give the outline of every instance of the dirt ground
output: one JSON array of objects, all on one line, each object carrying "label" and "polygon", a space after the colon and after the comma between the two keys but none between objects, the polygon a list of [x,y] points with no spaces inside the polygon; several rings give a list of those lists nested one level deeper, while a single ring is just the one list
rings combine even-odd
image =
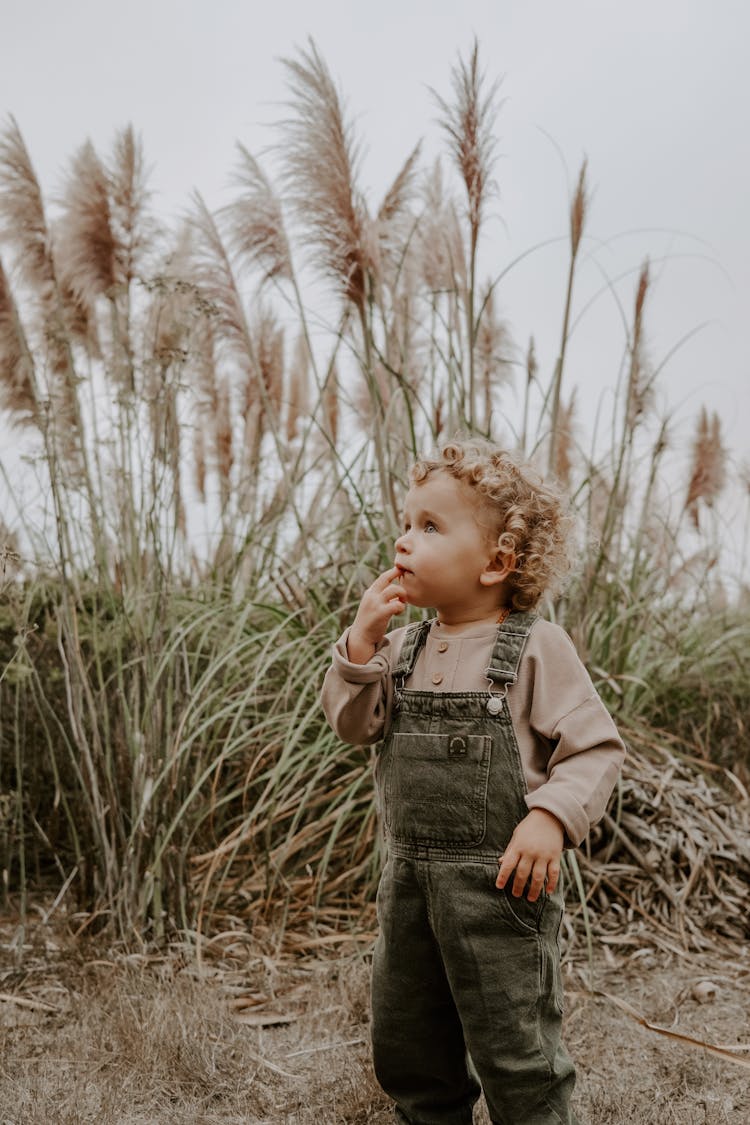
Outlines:
[{"label": "dirt ground", "polygon": [[[22,932],[10,919],[0,920],[0,1125],[84,1125],[385,1125],[393,1115],[372,1074],[368,1055],[368,954],[355,951],[329,958],[270,957],[237,933],[205,950],[200,965],[173,949],[168,955],[111,953],[95,943],[75,941],[42,924]],[[731,946],[702,959],[654,950],[640,944],[628,954],[597,948],[592,969],[583,953],[566,959],[566,1042],[579,1067],[576,1106],[582,1125],[746,1124],[750,1119],[750,1081],[747,1067],[640,1025],[617,1001],[624,1001],[648,1020],[681,1034],[726,1048],[744,1046],[735,1057],[750,1062],[750,949]],[[488,1125],[482,1106],[476,1110],[476,1125]]]}]

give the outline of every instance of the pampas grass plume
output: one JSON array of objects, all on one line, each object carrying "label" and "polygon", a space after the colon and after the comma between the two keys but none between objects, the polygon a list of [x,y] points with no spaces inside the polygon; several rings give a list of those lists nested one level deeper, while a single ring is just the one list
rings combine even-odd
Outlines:
[{"label": "pampas grass plume", "polygon": [[299,429],[299,421],[309,413],[309,370],[310,362],[309,349],[304,334],[300,334],[295,345],[288,381],[288,398],[286,420],[286,438],[289,443],[297,436]]},{"label": "pampas grass plume", "polygon": [[0,229],[5,239],[16,249],[21,279],[39,294],[45,302],[50,300],[54,290],[54,274],[49,233],[41,189],[28,152],[15,119],[10,116],[8,124],[0,136]]},{"label": "pampas grass plume", "polygon": [[580,170],[577,184],[571,207],[570,218],[570,225],[572,256],[576,258],[585,223],[589,199],[586,186],[587,161],[585,158]]},{"label": "pampas grass plume", "polygon": [[25,423],[31,421],[36,415],[37,407],[33,371],[33,364],[6,273],[0,260],[0,400],[16,422]]},{"label": "pampas grass plume", "polygon": [[238,145],[240,160],[234,179],[241,189],[241,195],[223,211],[228,223],[230,244],[237,255],[259,270],[263,282],[275,280],[290,280],[292,276],[291,254],[285,228],[281,204],[259,163],[242,145]]},{"label": "pampas grass plume", "polygon": [[352,129],[345,119],[339,95],[329,72],[314,43],[310,39],[308,52],[302,51],[300,59],[284,59],[292,95],[291,108],[294,116],[282,123],[287,137],[283,150],[283,176],[289,198],[307,230],[310,241],[319,249],[323,269],[346,299],[352,302],[363,316],[366,298],[367,278],[371,263],[366,252],[367,209],[356,181],[359,151]]},{"label": "pampas grass plume", "polygon": [[112,296],[116,282],[116,243],[112,229],[107,176],[91,142],[87,141],[73,157],[62,201],[63,211],[58,244],[66,278],[74,292],[86,304],[93,305],[99,296]]},{"label": "pampas grass plume", "polygon": [[452,73],[453,101],[451,105],[433,91],[434,96],[441,111],[440,124],[448,135],[451,154],[464,182],[467,194],[469,223],[472,235],[472,242],[476,242],[486,203],[493,188],[492,171],[496,144],[493,133],[498,109],[496,98],[499,82],[495,82],[485,95],[483,89],[484,80],[479,69],[479,47],[475,38],[469,61],[459,60]]},{"label": "pampas grass plume", "polygon": [[726,467],[727,453],[721,438],[721,423],[717,413],[713,412],[710,417],[704,405],[701,410],[698,420],[693,445],[691,470],[685,504],[685,508],[689,514],[695,528],[699,530],[699,502],[701,501],[711,508],[723,489],[726,479]]}]

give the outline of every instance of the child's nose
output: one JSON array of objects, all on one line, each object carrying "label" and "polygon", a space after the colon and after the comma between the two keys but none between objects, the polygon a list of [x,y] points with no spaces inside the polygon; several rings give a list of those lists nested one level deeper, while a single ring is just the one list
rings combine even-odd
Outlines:
[{"label": "child's nose", "polygon": [[396,551],[401,552],[406,552],[408,549],[408,533],[404,532],[396,539],[395,545]]}]

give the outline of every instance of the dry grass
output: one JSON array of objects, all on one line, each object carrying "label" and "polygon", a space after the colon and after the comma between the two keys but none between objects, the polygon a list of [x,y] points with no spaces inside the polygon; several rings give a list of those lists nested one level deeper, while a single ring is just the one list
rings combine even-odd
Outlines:
[{"label": "dry grass", "polygon": [[[215,941],[201,968],[178,954],[122,956],[64,936],[62,929],[38,924],[28,933],[22,969],[0,969],[0,1122],[4,1125],[78,1125],[90,1121],[102,1125],[211,1125],[319,1125],[384,1125],[392,1120],[388,1104],[373,1078],[369,1060],[367,957],[352,956],[336,960],[271,958],[249,940]],[[608,999],[592,996],[587,987],[588,967],[570,957],[566,963],[567,1043],[579,1067],[578,1113],[590,1125],[745,1124],[750,1110],[746,1072],[732,1063],[665,1039],[631,1020]],[[747,951],[737,946],[724,964],[642,950],[615,963],[600,952],[595,960],[595,984],[602,992],[625,999],[657,1023],[714,1043],[733,1044],[744,1034],[750,985]],[[695,986],[709,977],[719,989],[713,999],[703,1004],[692,994]],[[13,927],[0,924],[3,958],[9,966]],[[477,1125],[488,1125],[483,1109],[478,1110]]]},{"label": "dry grass", "polygon": [[[750,935],[748,924],[748,889],[750,885],[750,804],[714,781],[724,775],[716,766],[710,774],[668,748],[668,735],[624,729],[630,752],[611,810],[593,830],[582,851],[575,854],[583,872],[587,901],[597,915],[594,924],[601,939],[614,947],[626,948],[646,944],[668,951],[693,950],[716,954],[723,942],[746,943]],[[736,776],[733,784],[745,792]]]}]

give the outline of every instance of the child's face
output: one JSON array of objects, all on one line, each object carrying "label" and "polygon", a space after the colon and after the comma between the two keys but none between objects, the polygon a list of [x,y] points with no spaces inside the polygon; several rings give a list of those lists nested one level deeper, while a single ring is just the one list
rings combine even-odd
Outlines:
[{"label": "child's face", "polygon": [[402,570],[401,582],[409,603],[416,606],[434,608],[453,617],[490,611],[502,603],[502,576],[498,571],[496,563],[497,548],[492,544],[487,527],[482,525],[478,507],[468,488],[447,473],[438,471],[410,489],[404,502],[403,531],[397,540],[395,565]]}]

